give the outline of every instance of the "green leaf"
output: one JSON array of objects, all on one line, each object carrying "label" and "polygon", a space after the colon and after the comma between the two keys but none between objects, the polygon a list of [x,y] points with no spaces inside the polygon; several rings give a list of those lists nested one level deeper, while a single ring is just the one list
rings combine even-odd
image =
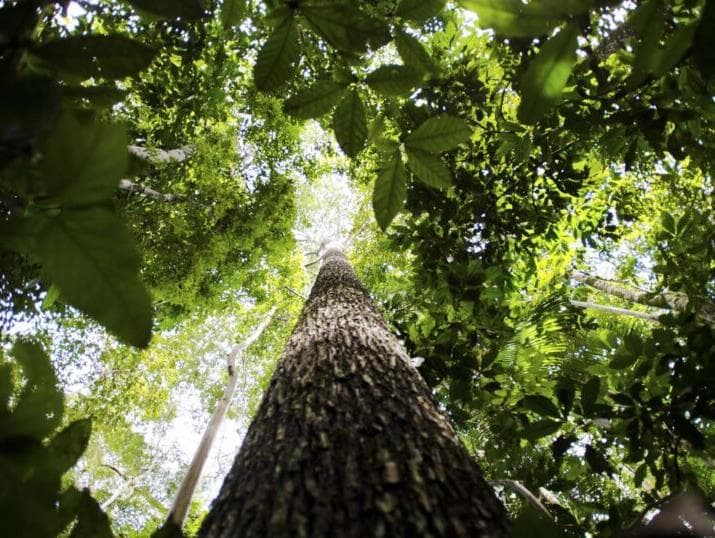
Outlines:
[{"label": "green leaf", "polygon": [[715,79],[715,36],[712,29],[715,28],[715,0],[706,0],[698,26],[695,34],[693,52],[694,60],[704,79],[709,80]]},{"label": "green leaf", "polygon": [[647,473],[647,463],[644,462],[639,465],[634,474],[633,480],[635,487],[640,488],[642,485]]},{"label": "green leaf", "polygon": [[676,233],[676,223],[673,215],[666,211],[662,211],[660,215],[661,226],[668,232],[673,235],[677,234]]},{"label": "green leaf", "polygon": [[63,211],[60,215],[49,221],[38,240],[38,256],[48,277],[60,290],[65,301],[95,319],[120,338],[130,344],[143,348],[148,344],[151,334],[152,319],[150,297],[138,277],[139,256],[130,234],[110,210],[99,207],[92,207],[87,209]]},{"label": "green leaf", "polygon": [[418,86],[422,81],[422,75],[419,71],[407,66],[397,65],[383,65],[367,75],[365,81],[372,89],[387,96],[405,96],[410,94],[414,88]]},{"label": "green leaf", "polygon": [[382,164],[378,172],[373,193],[373,208],[378,224],[384,232],[396,215],[403,207],[406,196],[406,170],[403,163],[400,151],[396,150]]},{"label": "green leaf", "polygon": [[329,112],[346,93],[347,83],[343,83],[330,80],[323,80],[317,82],[308,88],[290,98],[285,102],[284,107],[285,112],[297,118],[302,119],[317,118]]},{"label": "green leaf", "polygon": [[12,368],[10,364],[0,363],[0,417],[1,417],[8,412],[10,397],[13,391]]},{"label": "green leaf", "polygon": [[135,75],[149,66],[158,51],[137,41],[121,35],[80,35],[63,38],[47,42],[33,49],[32,53],[53,68],[59,71],[84,78],[97,77],[112,79],[122,78]]},{"label": "green leaf", "polygon": [[437,71],[437,66],[423,45],[418,39],[399,29],[395,37],[395,44],[399,54],[405,64],[414,69],[424,73],[432,73]]},{"label": "green leaf", "polygon": [[315,32],[337,50],[359,53],[365,51],[367,44],[366,37],[363,32],[353,31],[353,23],[362,18],[356,6],[351,3],[343,2],[326,2],[318,1],[300,3],[300,11]]},{"label": "green leaf", "polygon": [[12,354],[22,368],[26,381],[11,415],[7,417],[4,423],[0,423],[0,438],[17,437],[30,437],[40,441],[53,431],[61,421],[63,410],[63,396],[58,387],[57,379],[51,364],[49,358],[40,346],[34,343],[23,341],[17,341],[13,347]]},{"label": "green leaf", "polygon": [[48,290],[42,303],[42,309],[45,310],[49,309],[57,300],[60,294],[59,290],[56,286],[52,285]]},{"label": "green leaf", "polygon": [[570,24],[560,30],[558,34],[549,39],[543,46],[536,57],[532,60],[521,82],[521,101],[518,111],[519,120],[525,123],[532,124],[539,120],[554,106],[561,100],[563,90],[569,79],[577,58],[576,52],[579,29],[575,24]]},{"label": "green leaf", "polygon": [[367,138],[367,121],[364,106],[358,92],[355,90],[347,92],[336,109],[333,116],[333,127],[336,138],[341,148],[348,156],[353,157],[357,155],[365,146]]},{"label": "green leaf", "polygon": [[440,13],[446,4],[446,0],[400,0],[395,11],[395,15],[409,21],[421,24],[434,17]]},{"label": "green leaf", "polygon": [[105,202],[115,195],[119,182],[128,167],[127,139],[124,128],[115,125],[94,123],[82,124],[73,114],[65,114],[60,119],[43,146],[41,168],[47,193],[53,203],[68,206],[82,206]]},{"label": "green leaf", "polygon": [[624,346],[620,346],[617,350],[613,359],[609,363],[610,368],[618,370],[625,369],[633,365],[638,359],[638,355],[635,354],[626,349]]},{"label": "green leaf", "polygon": [[428,119],[410,134],[404,138],[404,144],[408,148],[426,151],[432,153],[439,153],[452,150],[462,143],[467,141],[471,136],[472,130],[467,123],[461,119],[445,114]]},{"label": "green leaf", "polygon": [[88,489],[83,489],[79,501],[78,520],[70,535],[70,538],[113,538],[109,519],[95,499],[91,495]]},{"label": "green leaf", "polygon": [[676,432],[680,437],[686,440],[695,448],[699,450],[705,449],[706,445],[705,438],[701,432],[688,420],[679,414],[674,414],[673,419],[673,425]]},{"label": "green leaf", "polygon": [[588,464],[594,472],[612,475],[614,471],[612,466],[605,456],[600,451],[589,444],[586,446],[585,453],[585,458]]},{"label": "green leaf", "polygon": [[452,184],[452,176],[450,171],[444,163],[438,157],[424,151],[408,148],[406,148],[407,164],[409,168],[421,182],[431,187],[440,189],[447,188]]},{"label": "green leaf", "polygon": [[117,88],[111,85],[100,85],[98,86],[62,86],[62,93],[65,97],[75,100],[82,104],[86,103],[95,108],[108,108],[124,99],[129,91]]},{"label": "green leaf", "polygon": [[566,538],[571,535],[560,527],[552,520],[548,519],[545,515],[538,511],[531,505],[527,503],[525,507],[519,512],[519,514],[511,524],[510,535],[513,538],[531,538],[535,537],[544,538]]},{"label": "green leaf", "polygon": [[74,466],[86,449],[92,431],[91,419],[81,419],[73,422],[66,427],[54,437],[49,444],[49,448],[54,457],[56,467],[60,474],[62,474]]},{"label": "green leaf", "polygon": [[601,381],[599,377],[594,376],[585,383],[581,389],[581,404],[584,414],[589,415],[593,409],[598,397],[600,391]]},{"label": "green leaf", "polygon": [[199,0],[126,0],[132,5],[138,9],[163,18],[168,18],[172,19],[179,18],[186,20],[196,20],[201,18],[205,14]]},{"label": "green leaf", "polygon": [[[60,90],[54,80],[38,77],[23,77],[12,80],[3,80],[0,84],[0,144],[7,148],[0,148],[0,163],[22,153],[26,148],[27,144],[34,141],[37,136],[45,132],[52,126],[59,112],[61,99]],[[14,146],[12,154],[7,151]]]},{"label": "green leaf", "polygon": [[533,441],[552,434],[558,431],[561,426],[561,422],[549,420],[542,420],[530,424],[525,427],[519,432],[521,437]]},{"label": "green leaf", "polygon": [[526,5],[519,0],[458,0],[463,7],[477,14],[479,25],[485,28],[492,28],[497,34],[509,37],[528,37],[546,34],[560,22],[557,13],[550,13],[543,9],[535,8],[530,4]]},{"label": "green leaf", "polygon": [[246,0],[224,0],[220,13],[220,18],[223,29],[228,29],[241,23],[246,13]]},{"label": "green leaf", "polygon": [[299,35],[294,17],[289,17],[274,29],[259,52],[253,71],[256,88],[262,91],[273,91],[279,88],[293,76],[295,66],[300,56]]},{"label": "green leaf", "polygon": [[521,406],[542,416],[556,418],[560,418],[560,414],[556,405],[547,397],[540,395],[530,395],[523,398],[520,402]]}]

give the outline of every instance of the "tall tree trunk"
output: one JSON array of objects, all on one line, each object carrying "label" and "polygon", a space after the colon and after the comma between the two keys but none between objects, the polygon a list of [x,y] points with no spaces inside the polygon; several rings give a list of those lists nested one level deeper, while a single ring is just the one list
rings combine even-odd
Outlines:
[{"label": "tall tree trunk", "polygon": [[202,527],[200,537],[279,537],[283,536],[324,537],[449,537],[507,536],[505,511],[484,479],[478,465],[459,441],[446,417],[438,410],[428,389],[399,341],[390,331],[342,253],[332,249],[325,254],[323,264],[297,325],[287,344],[260,407],[231,470]]}]

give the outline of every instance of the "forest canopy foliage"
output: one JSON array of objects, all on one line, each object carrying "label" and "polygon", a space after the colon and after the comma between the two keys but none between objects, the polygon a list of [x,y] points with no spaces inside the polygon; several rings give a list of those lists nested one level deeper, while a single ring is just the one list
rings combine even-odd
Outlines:
[{"label": "forest canopy foliage", "polygon": [[[526,536],[541,524],[544,536],[620,535],[659,518],[682,491],[699,503],[687,523],[711,528],[715,491],[715,219],[712,172],[715,150],[715,0],[363,0],[70,0],[0,0],[0,455],[0,512],[11,536],[147,536],[162,523],[183,468],[157,463],[181,459],[161,437],[174,429],[182,401],[193,401],[198,429],[222,393],[224,354],[275,306],[279,313],[241,366],[243,387],[235,405],[238,425],[245,428],[315,274],[315,259],[329,241],[340,240],[362,280],[412,355],[424,359],[419,369],[510,510],[515,535]],[[185,533],[194,533],[207,507],[196,500]],[[516,483],[538,497],[544,516],[510,486]]]}]

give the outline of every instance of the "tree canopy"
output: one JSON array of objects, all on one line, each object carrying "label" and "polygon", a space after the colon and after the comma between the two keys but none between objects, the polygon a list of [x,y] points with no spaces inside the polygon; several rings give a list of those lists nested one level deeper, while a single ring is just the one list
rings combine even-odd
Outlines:
[{"label": "tree canopy", "polygon": [[[241,383],[232,411],[232,428],[244,431],[314,277],[317,261],[329,243],[339,241],[372,295],[509,509],[516,536],[531,536],[538,524],[545,536],[619,535],[659,521],[679,494],[698,507],[686,518],[691,529],[711,528],[715,496],[715,215],[712,168],[715,161],[715,2],[711,0],[365,0],[108,0],[94,1],[0,0],[0,472],[12,486],[0,488],[0,508],[8,529],[34,536],[147,536],[161,525],[186,463],[173,432],[200,429],[223,392],[225,353],[276,307],[276,316],[239,368]],[[208,497],[194,502],[185,533],[194,533],[207,509]],[[209,475],[227,471],[225,457]],[[216,492],[208,479],[204,496]]]}]

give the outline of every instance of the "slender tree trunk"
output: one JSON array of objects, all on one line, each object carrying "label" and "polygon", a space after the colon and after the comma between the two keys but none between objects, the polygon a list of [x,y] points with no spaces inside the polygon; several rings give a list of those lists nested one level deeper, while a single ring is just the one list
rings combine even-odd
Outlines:
[{"label": "slender tree trunk", "polygon": [[[683,312],[689,311],[689,299],[687,295],[679,292],[663,291],[656,293],[651,292],[627,286],[620,283],[604,279],[578,271],[571,274],[573,279],[605,293],[643,305]],[[695,313],[701,320],[711,324],[715,324],[715,304],[702,303]]]},{"label": "slender tree trunk", "polygon": [[228,380],[224,393],[211,417],[187,472],[178,490],[168,518],[173,524],[180,528],[183,526],[193,495],[204,465],[231,401],[237,385],[237,377],[235,369],[236,358],[241,356],[263,333],[270,323],[276,311],[276,307],[273,307],[256,328],[245,340],[234,346],[227,359]]},{"label": "slender tree trunk", "polygon": [[325,254],[323,264],[295,330],[286,345],[259,410],[219,494],[203,524],[201,538],[232,537],[452,537],[507,536],[505,512],[475,462],[456,436],[449,422],[435,404],[429,390],[396,337],[390,331],[342,253],[332,249]]}]

